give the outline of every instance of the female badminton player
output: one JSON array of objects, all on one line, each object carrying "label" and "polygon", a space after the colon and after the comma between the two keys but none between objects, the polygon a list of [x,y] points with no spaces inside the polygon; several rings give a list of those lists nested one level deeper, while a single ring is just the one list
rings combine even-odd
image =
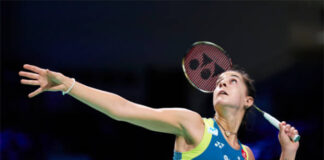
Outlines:
[{"label": "female badminton player", "polygon": [[[254,87],[249,77],[245,72],[238,70],[229,70],[221,74],[218,79],[216,84],[216,88],[213,93],[213,105],[215,112],[215,116],[210,118],[202,118],[198,113],[182,108],[165,108],[157,109],[134,103],[118,95],[90,87],[76,81],[72,78],[66,76],[61,73],[26,64],[22,67],[29,71],[20,71],[19,75],[29,79],[21,79],[21,84],[39,86],[39,88],[27,96],[31,98],[45,91],[60,91],[64,94],[68,94],[76,99],[118,121],[124,121],[153,131],[171,134],[176,136],[173,159],[176,160],[189,159],[202,160],[242,160],[244,159],[253,160],[254,156],[250,148],[240,143],[237,136],[237,133],[247,109],[253,105],[254,101]],[[278,137],[282,150],[280,160],[294,160],[300,143],[291,140],[298,132],[295,128],[281,121]]]}]

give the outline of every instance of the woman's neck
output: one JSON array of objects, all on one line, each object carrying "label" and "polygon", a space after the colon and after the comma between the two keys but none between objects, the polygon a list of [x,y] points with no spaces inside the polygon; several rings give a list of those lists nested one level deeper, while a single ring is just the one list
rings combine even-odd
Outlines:
[{"label": "woman's neck", "polygon": [[217,123],[219,123],[223,129],[232,133],[237,133],[238,130],[240,125],[241,121],[233,116],[234,117],[226,117],[220,116],[216,111],[215,117],[214,117]]},{"label": "woman's neck", "polygon": [[[241,124],[243,117],[245,112],[231,107],[217,107],[216,110],[215,116],[214,118],[218,124],[219,124],[223,131],[223,134],[225,134],[227,139],[229,143],[234,145],[237,144],[237,133]],[[227,134],[226,133],[226,132],[231,132]]]}]

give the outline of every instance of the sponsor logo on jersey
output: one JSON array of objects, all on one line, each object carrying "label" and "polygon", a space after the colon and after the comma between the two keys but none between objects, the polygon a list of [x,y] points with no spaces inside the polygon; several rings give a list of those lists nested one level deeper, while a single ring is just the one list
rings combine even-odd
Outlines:
[{"label": "sponsor logo on jersey", "polygon": [[208,130],[208,132],[212,134],[213,135],[218,136],[218,129],[217,129],[213,127],[209,127]]},{"label": "sponsor logo on jersey", "polygon": [[221,149],[224,147],[224,144],[218,141],[215,143],[215,147],[217,147]]}]

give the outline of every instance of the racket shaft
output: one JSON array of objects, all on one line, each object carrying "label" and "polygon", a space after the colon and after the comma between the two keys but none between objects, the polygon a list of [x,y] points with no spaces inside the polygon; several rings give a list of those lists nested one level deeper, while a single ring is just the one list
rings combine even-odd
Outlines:
[{"label": "racket shaft", "polygon": [[[280,122],[275,118],[269,114],[265,112],[263,112],[263,115],[265,119],[266,119],[274,126],[279,130],[280,128],[279,129],[279,124]],[[295,142],[299,141],[300,137],[297,133],[293,138],[292,140]]]},{"label": "racket shaft", "polygon": [[279,124],[280,122],[275,118],[269,114],[265,112],[264,111],[263,115],[265,119],[266,119],[274,126],[278,129],[281,129],[279,128]]}]

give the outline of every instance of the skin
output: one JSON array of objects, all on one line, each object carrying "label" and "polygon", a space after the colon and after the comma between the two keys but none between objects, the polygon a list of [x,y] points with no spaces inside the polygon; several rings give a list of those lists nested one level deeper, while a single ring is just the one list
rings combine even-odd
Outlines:
[{"label": "skin", "polygon": [[[227,71],[220,75],[216,85],[217,85],[213,95],[213,103],[215,111],[216,111],[215,116],[216,121],[227,130],[234,133],[237,133],[245,113],[246,109],[252,106],[254,100],[251,96],[247,96],[247,89],[245,85],[242,77],[240,73],[232,71]],[[238,149],[240,148],[237,137],[236,135],[231,135],[228,137],[225,136],[226,139],[233,148]],[[228,94],[219,94],[224,91]],[[224,135],[224,131],[222,130],[222,131]]]},{"label": "skin", "polygon": [[[202,118],[198,113],[182,108],[163,108],[157,109],[134,103],[116,94],[96,89],[85,85],[77,81],[73,88],[68,94],[76,99],[118,121],[124,121],[153,131],[172,134],[176,136],[174,150],[180,152],[189,151],[197,146],[202,139],[204,132],[204,124]],[[247,90],[240,73],[233,71],[228,71],[221,74],[214,93],[213,100],[213,105],[216,112],[214,119],[227,130],[236,133],[241,123],[246,110],[253,104],[254,99],[247,95]],[[22,67],[29,71],[20,71],[19,75],[29,79],[22,79],[21,83],[25,85],[30,85],[39,86],[39,88],[27,95],[30,99],[44,92],[49,91],[67,91],[72,85],[74,80],[60,73],[41,68],[33,65],[26,64]],[[284,122],[280,123],[280,130],[278,137],[282,148],[281,159],[295,159],[296,153],[299,146],[299,142],[293,142],[289,139],[299,132],[294,128]],[[235,149],[239,148],[238,140],[236,135],[231,135],[228,137],[224,136],[229,144]],[[247,147],[249,154],[249,159],[254,160],[253,152]],[[220,94],[221,91],[225,91],[228,95]]]}]

